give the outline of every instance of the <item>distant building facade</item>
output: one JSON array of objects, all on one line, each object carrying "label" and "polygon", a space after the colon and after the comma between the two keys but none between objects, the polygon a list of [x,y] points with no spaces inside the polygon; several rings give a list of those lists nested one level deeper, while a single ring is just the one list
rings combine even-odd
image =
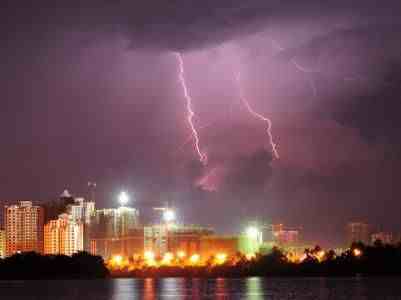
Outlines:
[{"label": "distant building facade", "polygon": [[6,245],[6,256],[9,256],[19,252],[23,252],[34,251],[39,253],[43,253],[43,234],[44,212],[43,208],[39,206],[33,206],[31,201],[21,201],[16,205],[9,205],[4,207],[4,222]]},{"label": "distant building facade", "polygon": [[123,206],[122,207],[96,210],[91,218],[89,226],[89,235],[90,253],[100,255],[106,258],[116,254],[125,255],[132,255],[134,252],[139,251],[143,252],[144,240],[144,228],[139,226],[139,213],[137,209]]},{"label": "distant building facade", "polygon": [[146,226],[144,228],[144,251],[151,251],[157,256],[161,256],[168,251],[168,227],[162,224]]},{"label": "distant building facade", "polygon": [[263,230],[263,239],[264,243],[269,243],[281,247],[295,247],[300,244],[300,240],[301,228],[294,228],[288,227],[283,224],[271,224],[263,227],[262,232]]},{"label": "distant building facade", "polygon": [[200,249],[199,254],[200,252],[201,257],[206,258],[210,257],[218,253],[224,253],[229,256],[232,256],[239,252],[239,241],[237,236],[229,236],[213,235],[208,236],[203,236],[200,240]]},{"label": "distant building facade", "polygon": [[67,207],[67,213],[71,215],[74,220],[79,221],[86,224],[90,224],[91,218],[95,213],[95,203],[91,201],[87,201],[86,202],[84,198],[75,198],[73,204],[68,204]]},{"label": "distant building facade", "polygon": [[394,241],[392,233],[386,232],[376,232],[378,233],[373,233],[371,236],[371,242],[372,244],[376,242],[376,241],[380,241],[384,244],[392,244]]},{"label": "distant building facade", "polygon": [[199,226],[181,226],[175,226],[169,229],[167,233],[167,251],[175,253],[182,251],[188,255],[196,254],[201,252],[201,239],[212,236],[214,232],[211,228],[207,228]]},{"label": "distant building facade", "polygon": [[59,254],[71,256],[73,254],[84,250],[83,240],[84,236],[83,228],[83,223],[74,219],[71,215],[65,214],[61,214],[57,220],[52,220],[47,223],[44,227],[44,254],[50,254],[55,255]]},{"label": "distant building facade", "polygon": [[5,230],[0,230],[0,258],[5,258],[6,254],[6,237]]},{"label": "distant building facade", "polygon": [[95,202],[91,201],[87,201],[83,198],[74,198],[74,203],[68,204],[66,208],[66,212],[77,222],[82,223],[83,227],[83,234],[84,250],[90,253],[90,243],[89,228],[91,219],[95,214]]},{"label": "distant building facade", "polygon": [[346,230],[347,242],[347,246],[350,246],[352,243],[357,242],[362,242],[365,244],[369,244],[371,240],[370,236],[369,225],[365,223],[361,222],[351,222],[347,224]]},{"label": "distant building facade", "polygon": [[144,227],[144,251],[152,251],[157,256],[162,256],[167,252],[177,253],[178,252],[185,253],[185,255],[199,254],[201,246],[201,238],[212,235],[214,232],[212,229],[198,226],[185,226],[176,224],[172,225],[162,223],[157,225],[147,226]]}]

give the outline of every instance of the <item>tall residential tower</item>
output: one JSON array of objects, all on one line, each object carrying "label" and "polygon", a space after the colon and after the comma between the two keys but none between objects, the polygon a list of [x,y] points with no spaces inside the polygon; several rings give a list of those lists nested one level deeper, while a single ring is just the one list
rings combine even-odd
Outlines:
[{"label": "tall residential tower", "polygon": [[43,231],[44,215],[43,208],[39,206],[33,206],[31,201],[20,201],[18,205],[13,205],[5,206],[4,211],[4,224],[6,239],[6,256],[9,256],[19,252],[23,252],[34,251],[39,253],[43,253]]}]

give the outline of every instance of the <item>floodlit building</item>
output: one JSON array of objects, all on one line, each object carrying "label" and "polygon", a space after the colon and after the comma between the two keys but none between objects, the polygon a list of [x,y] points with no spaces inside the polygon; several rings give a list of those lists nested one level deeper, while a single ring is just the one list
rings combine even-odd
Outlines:
[{"label": "floodlit building", "polygon": [[272,224],[270,225],[263,226],[263,237],[264,243],[267,243],[281,247],[293,247],[297,246],[300,242],[300,228],[294,228],[288,227],[283,224]]},{"label": "floodlit building", "polygon": [[120,207],[118,208],[112,208],[96,210],[91,219],[90,224],[91,237],[112,238],[116,238],[129,235],[131,231],[137,229],[139,225],[139,213],[137,209],[128,207]]},{"label": "floodlit building", "polygon": [[346,228],[347,242],[348,246],[355,242],[362,242],[366,244],[370,244],[370,238],[369,225],[365,223],[359,222],[350,222],[352,223],[348,223]]},{"label": "floodlit building", "polygon": [[167,233],[167,251],[170,252],[176,253],[181,251],[187,254],[188,256],[196,253],[200,253],[201,249],[201,239],[214,234],[214,232],[211,228],[207,228],[198,226],[176,226],[169,229]]},{"label": "floodlit building", "polygon": [[121,254],[130,255],[137,252],[143,253],[144,239],[144,230],[139,225],[139,213],[137,209],[123,206],[117,208],[113,208],[96,210],[91,219],[89,227],[89,235],[90,253],[100,255],[106,258],[116,254]]},{"label": "floodlit building", "polygon": [[185,226],[179,225],[169,226],[169,224],[157,224],[159,225],[145,226],[144,229],[144,251],[152,251],[157,256],[162,256],[168,252],[175,253],[179,252],[184,253],[188,256],[200,252],[201,245],[201,239],[214,233],[212,229],[198,226]]},{"label": "floodlit building", "polygon": [[143,227],[139,227],[136,229],[131,231],[129,235],[123,237],[115,238],[104,238],[98,237],[90,239],[90,248],[89,252],[94,255],[99,255],[106,259],[116,255],[122,255],[120,256],[130,257],[134,255],[139,255],[143,254],[144,250],[144,231]]},{"label": "floodlit building", "polygon": [[74,219],[71,215],[65,214],[61,214],[57,220],[52,220],[47,223],[44,227],[44,254],[51,254],[55,255],[60,254],[71,256],[73,254],[84,250],[83,243],[83,223]]},{"label": "floodlit building", "polygon": [[6,239],[5,230],[0,230],[0,258],[5,258],[6,254]]},{"label": "floodlit building", "polygon": [[84,250],[90,252],[90,246],[89,227],[92,217],[95,213],[95,202],[91,201],[87,201],[83,198],[74,198],[74,202],[71,204],[67,204],[66,211],[74,220],[83,224],[84,246]]},{"label": "floodlit building", "polygon": [[147,251],[152,251],[156,256],[160,256],[167,252],[168,250],[167,235],[168,237],[168,227],[164,225],[154,225],[150,226],[145,226],[144,229],[144,250]]},{"label": "floodlit building", "polygon": [[208,258],[215,255],[217,253],[224,253],[228,256],[232,256],[239,252],[239,242],[237,236],[229,236],[213,235],[208,236],[203,236],[200,240],[200,254],[202,258]]},{"label": "floodlit building", "polygon": [[299,230],[295,229],[286,229],[288,230],[283,230],[279,232],[276,233],[276,240],[279,245],[287,246],[291,246],[295,245],[299,243]]},{"label": "floodlit building", "polygon": [[44,212],[42,207],[38,206],[33,206],[31,201],[21,201],[16,205],[9,205],[4,207],[4,223],[6,243],[6,256],[9,256],[19,252],[23,252],[34,251],[39,253],[43,253],[43,234]]},{"label": "floodlit building", "polygon": [[71,204],[67,205],[67,213],[71,215],[74,220],[82,222],[86,224],[89,224],[92,216],[94,215],[95,211],[95,203],[90,201],[85,201],[85,199],[83,198],[75,198],[73,204]]}]

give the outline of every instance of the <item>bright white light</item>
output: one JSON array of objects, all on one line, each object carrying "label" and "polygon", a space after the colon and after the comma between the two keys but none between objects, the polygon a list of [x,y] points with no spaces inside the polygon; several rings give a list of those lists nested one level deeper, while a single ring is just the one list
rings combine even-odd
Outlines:
[{"label": "bright white light", "polygon": [[123,191],[119,194],[118,200],[121,206],[122,206],[126,205],[129,201],[129,196],[127,192]]},{"label": "bright white light", "polygon": [[246,229],[246,234],[249,238],[254,239],[255,239],[255,240],[259,238],[259,231],[257,227],[251,226]]},{"label": "bright white light", "polygon": [[173,221],[176,219],[176,215],[174,210],[168,209],[164,211],[163,216],[164,221],[168,222],[172,222]]}]

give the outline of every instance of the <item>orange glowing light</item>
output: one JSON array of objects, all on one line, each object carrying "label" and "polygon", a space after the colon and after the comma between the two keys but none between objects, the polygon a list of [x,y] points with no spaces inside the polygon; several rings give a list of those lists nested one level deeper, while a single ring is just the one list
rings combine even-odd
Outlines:
[{"label": "orange glowing light", "polygon": [[147,260],[154,260],[155,256],[153,252],[151,251],[145,251],[144,254],[144,258]]},{"label": "orange glowing light", "polygon": [[227,258],[227,254],[225,253],[218,253],[215,258],[216,264],[223,264],[225,263]]},{"label": "orange glowing light", "polygon": [[178,251],[177,253],[177,257],[180,259],[182,259],[186,257],[186,253],[183,251]]},{"label": "orange glowing light", "polygon": [[324,250],[319,251],[316,255],[317,259],[320,261],[322,261],[325,255],[326,254]]},{"label": "orange glowing light", "polygon": [[118,266],[122,264],[123,260],[123,257],[120,255],[115,255],[114,257],[113,255],[111,262],[116,265]]},{"label": "orange glowing light", "polygon": [[153,266],[156,264],[155,260],[155,256],[154,252],[150,251],[145,251],[144,254],[145,263],[148,265]]},{"label": "orange glowing light", "polygon": [[174,258],[174,255],[172,253],[168,252],[166,253],[165,253],[162,260],[162,264],[166,264],[167,265],[171,264]]},{"label": "orange glowing light", "polygon": [[200,255],[198,254],[193,254],[190,258],[190,262],[191,264],[195,264],[199,263],[200,259]]},{"label": "orange glowing light", "polygon": [[245,255],[245,256],[247,260],[251,260],[255,258],[256,257],[255,253],[249,253]]},{"label": "orange glowing light", "polygon": [[355,248],[353,251],[353,255],[357,257],[361,256],[362,255],[362,251],[359,249]]}]

